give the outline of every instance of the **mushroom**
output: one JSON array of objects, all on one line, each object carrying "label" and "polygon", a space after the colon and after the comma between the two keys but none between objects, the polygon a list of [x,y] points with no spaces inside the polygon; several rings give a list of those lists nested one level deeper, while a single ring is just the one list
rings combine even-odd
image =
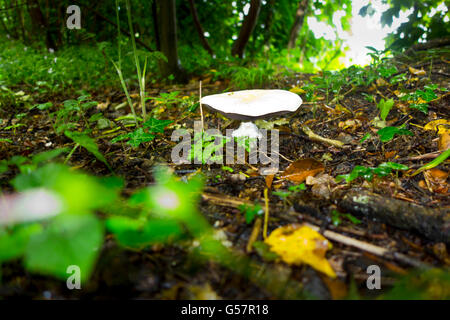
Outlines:
[{"label": "mushroom", "polygon": [[241,122],[240,127],[232,133],[232,137],[243,137],[256,138],[260,139],[262,136],[257,127],[252,121],[259,119],[267,118],[296,111],[303,102],[299,95],[285,90],[269,90],[257,89],[255,90],[245,90],[212,95],[201,98],[201,104],[205,105],[209,108],[220,113],[229,118],[236,120],[246,121],[248,122]]}]

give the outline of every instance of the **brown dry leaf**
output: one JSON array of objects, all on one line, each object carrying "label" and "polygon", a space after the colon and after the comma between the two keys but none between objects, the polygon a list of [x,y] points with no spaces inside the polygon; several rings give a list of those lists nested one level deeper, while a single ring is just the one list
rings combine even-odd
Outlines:
[{"label": "brown dry leaf", "polygon": [[107,109],[110,104],[110,98],[108,97],[106,101],[107,102],[103,102],[99,103],[98,102],[97,109],[103,111]]},{"label": "brown dry leaf", "polygon": [[394,157],[396,155],[397,151],[393,150],[395,151],[390,151],[385,153],[385,159],[389,159]]},{"label": "brown dry leaf", "polygon": [[292,182],[297,183],[301,183],[309,176],[314,176],[325,169],[322,163],[312,158],[307,159],[303,159],[297,160],[291,163],[282,174],[281,179],[286,179]]},{"label": "brown dry leaf", "polygon": [[390,84],[387,81],[382,78],[378,78],[376,81],[377,86],[380,87],[387,86]]},{"label": "brown dry leaf", "polygon": [[447,132],[441,135],[440,136],[438,142],[438,146],[440,151],[445,151],[450,148],[450,133],[447,133]]},{"label": "brown dry leaf", "polygon": [[265,181],[268,188],[270,189],[272,185],[274,179],[274,175],[273,174],[269,174],[271,175],[267,175],[265,178]]},{"label": "brown dry leaf", "polygon": [[438,169],[434,168],[429,170],[424,171],[424,175],[426,183],[429,189],[434,192],[438,193],[442,193],[444,194],[448,192],[448,188],[447,179],[449,175],[448,173]]},{"label": "brown dry leaf", "polygon": [[336,274],[328,261],[325,257],[326,251],[332,248],[331,243],[319,233],[306,225],[291,224],[286,226],[280,227],[273,231],[265,241],[270,246],[272,251],[278,254],[285,263],[296,265],[300,265],[304,263],[309,265],[315,269],[322,272],[332,278],[336,278]]},{"label": "brown dry leaf", "polygon": [[322,277],[322,279],[328,288],[333,300],[338,300],[345,299],[348,295],[348,288],[345,282],[342,281],[338,279],[331,279],[327,277]]},{"label": "brown dry leaf", "polygon": [[309,176],[306,179],[305,183],[308,185],[312,185],[311,192],[316,196],[324,198],[329,199],[331,195],[331,191],[330,187],[337,185],[334,178],[327,174],[319,174],[317,177]]},{"label": "brown dry leaf", "polygon": [[416,69],[412,67],[409,67],[409,71],[414,75],[418,76],[422,76],[426,75],[426,71],[422,69]]}]

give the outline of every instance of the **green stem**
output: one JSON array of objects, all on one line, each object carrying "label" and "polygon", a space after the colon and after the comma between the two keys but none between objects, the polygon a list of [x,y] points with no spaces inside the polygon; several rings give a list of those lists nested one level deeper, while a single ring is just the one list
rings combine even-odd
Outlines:
[{"label": "green stem", "polygon": [[146,117],[145,98],[145,74],[142,74],[139,60],[138,58],[136,45],[135,40],[135,36],[132,24],[131,15],[131,9],[130,0],[126,0],[127,13],[129,28],[131,36],[132,45],[134,56],[137,73],[139,83],[141,100],[142,115],[145,122]]},{"label": "green stem", "polygon": [[65,165],[69,160],[75,151],[79,146],[79,144],[77,143],[68,155],[64,162]]}]

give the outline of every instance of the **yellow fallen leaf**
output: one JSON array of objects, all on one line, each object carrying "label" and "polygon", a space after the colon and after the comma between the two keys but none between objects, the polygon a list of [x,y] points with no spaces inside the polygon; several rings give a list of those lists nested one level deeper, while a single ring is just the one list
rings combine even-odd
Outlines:
[{"label": "yellow fallen leaf", "polygon": [[300,88],[296,86],[288,90],[291,92],[298,94],[303,94],[307,92],[301,88]]},{"label": "yellow fallen leaf", "polygon": [[416,69],[412,67],[409,67],[409,71],[414,75],[418,76],[422,76],[426,75],[426,71],[422,69]]},{"label": "yellow fallen leaf", "polygon": [[441,135],[445,133],[450,134],[450,121],[449,121],[445,119],[438,119],[440,120],[435,120],[428,123],[424,126],[424,130],[430,130],[437,131],[439,135]]},{"label": "yellow fallen leaf", "polygon": [[352,114],[352,112],[346,108],[341,105],[342,104],[337,104],[335,108],[336,111],[348,113],[348,114]]},{"label": "yellow fallen leaf", "polygon": [[325,257],[326,251],[332,248],[331,243],[324,237],[316,231],[306,225],[291,224],[286,226],[280,227],[273,231],[265,241],[270,246],[272,251],[278,254],[284,262],[294,265],[300,265],[304,263],[309,265],[315,269],[335,279],[336,274]]},{"label": "yellow fallen leaf", "polygon": [[390,84],[387,81],[382,78],[377,78],[376,81],[377,86],[380,87],[387,86]]}]

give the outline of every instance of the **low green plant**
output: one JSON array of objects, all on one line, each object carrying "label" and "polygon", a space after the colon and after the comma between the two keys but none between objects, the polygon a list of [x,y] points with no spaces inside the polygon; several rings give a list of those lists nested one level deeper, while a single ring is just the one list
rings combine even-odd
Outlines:
[{"label": "low green plant", "polygon": [[394,100],[392,99],[386,100],[382,98],[377,105],[377,107],[380,111],[380,118],[384,121],[386,120],[387,116],[394,105]]},{"label": "low green plant", "polygon": [[121,141],[126,140],[128,144],[136,148],[140,146],[140,144],[151,141],[155,138],[157,133],[164,133],[164,128],[174,121],[168,120],[159,120],[155,118],[151,118],[143,123],[142,127],[139,127],[133,131],[125,134],[120,135],[111,140],[111,143],[115,143]]},{"label": "low green plant", "polygon": [[439,87],[435,84],[425,85],[423,90],[419,89],[413,92],[406,94],[400,98],[403,101],[407,101],[410,108],[416,109],[424,113],[424,114],[428,114],[429,102],[437,98],[435,91]]},{"label": "low green plant", "polygon": [[[77,265],[81,270],[81,281],[85,282],[91,274],[103,242],[104,232],[103,222],[93,212],[104,209],[118,200],[118,192],[122,186],[122,182],[116,178],[98,179],[79,172],[74,172],[67,167],[59,164],[49,163],[31,170],[26,170],[15,177],[11,182],[16,191],[20,192],[23,198],[5,198],[4,201],[11,201],[11,207],[19,208],[32,208],[39,202],[39,213],[32,215],[27,211],[20,212],[7,221],[3,220],[0,226],[0,263],[21,258],[26,269],[32,272],[54,276],[66,281],[68,266]],[[55,152],[36,155],[31,159],[49,159],[50,155],[54,156]],[[42,217],[44,210],[54,211],[51,216]],[[31,196],[39,191],[39,198]]]},{"label": "low green plant", "polygon": [[361,144],[365,141],[371,138],[373,136],[369,133],[365,134],[360,140],[359,143],[361,143]]},{"label": "low green plant", "polygon": [[238,208],[245,217],[246,223],[248,224],[252,223],[254,219],[258,216],[262,216],[264,213],[264,211],[260,204],[251,205],[243,204],[238,207]]},{"label": "low green plant", "polygon": [[284,201],[286,201],[288,197],[292,195],[294,193],[306,190],[306,187],[304,183],[302,183],[298,185],[289,186],[287,191],[273,191],[272,194],[278,196]]},{"label": "low green plant", "polygon": [[147,97],[146,100],[153,100],[155,103],[164,105],[168,107],[174,106],[175,105],[183,101],[182,97],[179,96],[180,92],[181,91],[172,91],[174,92],[166,93],[162,93],[157,97]]},{"label": "low green plant", "polygon": [[210,134],[205,131],[201,131],[199,132],[195,132],[193,144],[191,145],[189,159],[192,161],[204,164],[217,163],[223,163],[223,149],[229,139],[226,136]]},{"label": "low green plant", "polygon": [[338,183],[344,180],[349,183],[361,177],[362,178],[368,181],[372,181],[375,176],[381,177],[385,177],[389,175],[394,171],[404,171],[410,168],[401,164],[390,162],[386,162],[381,164],[377,167],[367,167],[358,165],[354,167],[350,174],[340,175],[336,176],[336,182]]},{"label": "low green plant", "polygon": [[88,135],[87,133],[83,132],[79,132],[65,131],[64,134],[73,141],[75,145],[72,150],[67,157],[66,163],[68,160],[79,146],[84,148],[92,154],[100,161],[103,162],[112,172],[112,169],[106,159],[103,155],[99,150],[98,146],[95,140]]},{"label": "low green plant", "polygon": [[409,130],[404,128],[404,126],[398,127],[393,127],[389,126],[381,129],[377,131],[377,133],[382,143],[383,142],[387,142],[391,141],[394,137],[396,135],[404,135],[413,136],[414,134]]},{"label": "low green plant", "polygon": [[[71,130],[75,129],[81,120],[88,129],[89,127],[89,122],[86,116],[86,112],[90,109],[97,106],[98,102],[92,101],[90,95],[82,95],[75,100],[73,99],[68,100],[64,101],[61,108],[54,112],[49,114],[54,120],[54,129],[56,133],[60,134],[67,130]],[[41,110],[46,110],[52,106],[48,103],[35,106]]]},{"label": "low green plant", "polygon": [[332,210],[331,214],[331,218],[333,225],[338,226],[342,223],[342,218],[344,218],[350,221],[351,223],[356,224],[360,224],[361,222],[361,221],[352,215],[347,213],[342,213],[336,210]]},{"label": "low green plant", "polygon": [[28,173],[33,171],[44,164],[56,158],[60,155],[64,153],[68,152],[69,148],[59,148],[51,150],[42,152],[28,157],[22,156],[15,156],[7,160],[0,160],[0,174],[6,172],[9,168],[9,166],[16,166],[21,173]]}]

